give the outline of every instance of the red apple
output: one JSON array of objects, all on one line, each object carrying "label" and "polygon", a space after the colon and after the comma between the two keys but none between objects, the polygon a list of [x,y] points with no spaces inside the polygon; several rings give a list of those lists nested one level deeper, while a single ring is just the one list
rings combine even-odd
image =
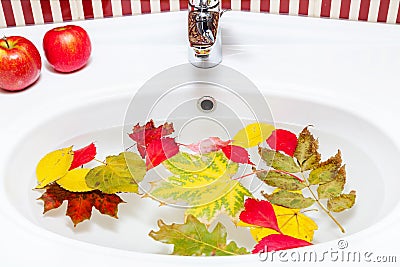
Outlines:
[{"label": "red apple", "polygon": [[41,69],[41,58],[39,52],[33,43],[23,37],[15,36],[0,38],[0,88],[10,91],[18,91],[24,89],[35,82],[39,78]]},{"label": "red apple", "polygon": [[43,48],[47,59],[49,63],[56,71],[63,72],[72,72],[82,68],[88,62],[91,52],[91,44],[89,36],[83,28],[75,25],[68,25],[66,26],[58,27],[48,31],[43,38]]}]

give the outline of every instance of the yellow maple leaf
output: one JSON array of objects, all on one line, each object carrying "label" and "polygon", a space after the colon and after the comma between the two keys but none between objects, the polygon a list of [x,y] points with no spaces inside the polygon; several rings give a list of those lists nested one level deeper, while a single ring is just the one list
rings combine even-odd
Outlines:
[{"label": "yellow maple leaf", "polygon": [[[272,205],[276,214],[279,228],[283,234],[307,241],[312,242],[314,235],[314,231],[318,229],[318,227],[314,221],[310,218],[305,215],[298,209],[291,209],[275,205]],[[245,223],[241,221],[236,225],[250,228],[250,232],[254,239],[258,242],[266,236],[273,234],[278,234],[278,232],[271,229]]]},{"label": "yellow maple leaf", "polygon": [[70,171],[64,176],[55,182],[59,185],[64,189],[73,192],[86,192],[94,190],[94,189],[87,186],[85,177],[90,170],[91,169],[82,168],[78,168],[80,169],[75,169]]},{"label": "yellow maple leaf", "polygon": [[74,152],[72,150],[72,145],[71,147],[63,148],[49,153],[42,158],[38,164],[36,170],[36,174],[39,185],[35,189],[40,189],[66,175],[71,165],[73,160],[73,156]]},{"label": "yellow maple leaf", "polygon": [[247,148],[253,147],[263,142],[270,136],[272,132],[275,128],[273,125],[265,123],[260,123],[256,122],[258,123],[253,123],[248,125],[244,128],[242,129],[234,136],[233,141],[233,145],[242,146],[240,147]]}]

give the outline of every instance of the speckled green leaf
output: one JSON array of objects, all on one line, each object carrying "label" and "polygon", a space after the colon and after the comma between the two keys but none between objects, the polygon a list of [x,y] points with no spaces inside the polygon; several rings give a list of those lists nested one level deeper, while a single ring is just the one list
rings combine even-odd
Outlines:
[{"label": "speckled green leaf", "polygon": [[265,198],[271,202],[273,204],[289,208],[296,209],[301,209],[309,207],[315,203],[314,199],[308,197],[306,198],[300,193],[292,192],[284,190],[280,190],[271,194],[263,194]]},{"label": "speckled green leaf", "polygon": [[326,161],[319,164],[319,166],[311,171],[308,180],[311,184],[323,184],[331,181],[335,178],[342,163],[341,154],[340,150],[339,149],[338,152],[335,156],[330,158]]},{"label": "speckled green leaf", "polygon": [[266,163],[267,165],[272,167],[275,169],[280,170],[291,173],[295,173],[300,172],[300,168],[299,167],[295,162],[292,157],[283,154],[267,148],[259,148],[259,153],[261,157]]},{"label": "speckled green leaf", "polygon": [[298,143],[295,151],[294,156],[299,163],[303,171],[309,170],[317,167],[321,159],[321,155],[317,151],[319,146],[318,141],[310,132],[306,126],[299,135],[298,139]]},{"label": "speckled green leaf", "polygon": [[268,185],[282,189],[289,190],[300,190],[304,188],[305,188],[305,184],[295,177],[289,174],[284,173],[273,170],[269,170],[271,171],[265,171],[259,172],[257,173],[257,177],[262,181]]},{"label": "speckled green leaf", "polygon": [[131,192],[138,193],[138,182],[142,181],[146,173],[146,165],[139,155],[131,152],[123,152],[116,156],[108,156],[106,159],[105,164],[94,168],[86,175],[86,182],[89,187],[100,190],[104,193],[111,194],[119,192]]},{"label": "speckled green leaf", "polygon": [[225,213],[230,216],[233,221],[236,221],[238,216],[244,205],[244,198],[252,194],[237,181],[231,179],[238,169],[238,164],[228,160],[222,152],[213,152],[201,155],[193,155],[181,152],[163,163],[166,168],[175,175],[162,180],[158,181],[152,183],[152,188],[149,194],[162,203],[170,203],[179,204],[188,207],[185,214],[193,214],[202,222],[209,224],[219,213]]},{"label": "speckled green leaf", "polygon": [[158,241],[168,244],[173,244],[174,246],[173,255],[194,256],[228,256],[250,254],[245,248],[239,248],[236,243],[232,241],[227,244],[227,233],[225,228],[220,222],[216,225],[212,232],[209,232],[206,226],[199,221],[192,215],[188,215],[184,224],[178,224],[174,223],[170,225],[165,224],[162,220],[158,220],[159,231],[150,231],[149,236]]},{"label": "speckled green leaf", "polygon": [[350,209],[355,203],[356,195],[356,191],[352,191],[348,194],[341,194],[328,200],[327,205],[328,210],[332,211],[333,212],[341,212],[347,209]]},{"label": "speckled green leaf", "polygon": [[341,194],[344,188],[344,186],[346,182],[346,175],[345,166],[343,165],[339,170],[335,178],[331,181],[324,184],[319,185],[317,189],[318,196],[320,199],[324,199],[328,198],[335,197]]}]

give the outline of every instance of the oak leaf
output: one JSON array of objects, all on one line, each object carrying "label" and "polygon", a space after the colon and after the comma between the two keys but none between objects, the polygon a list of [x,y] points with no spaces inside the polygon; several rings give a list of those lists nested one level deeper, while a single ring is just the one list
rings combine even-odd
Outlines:
[{"label": "oak leaf", "polygon": [[194,256],[227,256],[248,254],[249,252],[244,248],[238,247],[236,243],[232,241],[227,244],[227,233],[225,227],[219,222],[211,232],[207,229],[206,225],[202,223],[193,216],[189,214],[186,218],[185,223],[179,224],[174,223],[170,225],[165,224],[162,220],[158,220],[159,231],[150,231],[149,236],[158,241],[168,244],[173,244],[174,246],[173,255]]},{"label": "oak leaf", "polygon": [[92,208],[95,207],[100,213],[108,215],[117,219],[118,205],[125,202],[120,197],[114,194],[105,194],[97,190],[86,192],[77,193],[68,191],[54,183],[45,187],[46,190],[39,199],[44,202],[44,214],[50,210],[60,207],[64,201],[68,201],[66,215],[70,217],[74,225],[75,226],[81,222],[90,219],[92,212]]}]

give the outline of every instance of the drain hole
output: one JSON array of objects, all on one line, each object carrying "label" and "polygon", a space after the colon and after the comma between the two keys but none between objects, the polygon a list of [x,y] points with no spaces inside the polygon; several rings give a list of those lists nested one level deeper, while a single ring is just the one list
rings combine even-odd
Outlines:
[{"label": "drain hole", "polygon": [[214,98],[209,96],[202,96],[198,101],[198,107],[201,111],[206,112],[211,112],[215,109],[216,105],[216,102]]}]

